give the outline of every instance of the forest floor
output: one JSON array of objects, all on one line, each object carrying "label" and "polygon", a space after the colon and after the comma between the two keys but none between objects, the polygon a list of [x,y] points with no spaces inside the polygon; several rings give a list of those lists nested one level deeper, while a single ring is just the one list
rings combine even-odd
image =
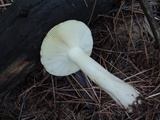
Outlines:
[{"label": "forest floor", "polygon": [[[141,94],[143,98],[142,104],[131,113],[127,113],[118,105],[103,91],[93,83],[81,72],[65,77],[56,77],[48,74],[42,66],[36,68],[34,72],[30,74],[24,82],[20,84],[12,91],[5,96],[4,100],[0,105],[0,119],[3,120],[71,120],[135,120],[160,120],[160,52],[155,47],[155,40],[147,20],[138,2],[133,0],[131,3],[125,2],[121,2],[120,8],[113,9],[110,13],[98,15],[97,19],[90,24],[89,26],[92,32],[94,41],[94,48],[91,57],[116,76],[120,78],[124,81],[134,86]],[[149,3],[153,12],[154,17],[160,30],[160,3],[154,0]],[[4,12],[14,1],[8,0],[0,0],[0,12]],[[78,83],[82,79],[86,79],[85,85]]]}]

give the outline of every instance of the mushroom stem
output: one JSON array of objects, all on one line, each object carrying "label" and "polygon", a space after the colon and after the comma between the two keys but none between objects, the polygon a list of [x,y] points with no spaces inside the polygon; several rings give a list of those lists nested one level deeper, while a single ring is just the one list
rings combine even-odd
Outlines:
[{"label": "mushroom stem", "polygon": [[139,92],[130,85],[124,82],[109,72],[105,69],[99,64],[85,53],[84,53],[82,49],[78,47],[77,47],[70,49],[68,55],[71,60],[77,65],[78,65],[83,72],[95,83],[101,87],[99,88],[101,88],[106,92],[121,106],[128,110],[128,112],[131,112],[132,110],[132,105],[135,104],[139,104],[136,102],[140,102],[141,101],[137,101],[137,97],[139,96]]}]

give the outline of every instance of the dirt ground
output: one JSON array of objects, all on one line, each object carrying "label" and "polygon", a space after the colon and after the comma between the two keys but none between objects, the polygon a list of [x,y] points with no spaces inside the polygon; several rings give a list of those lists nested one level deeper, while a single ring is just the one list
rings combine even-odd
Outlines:
[{"label": "dirt ground", "polygon": [[[35,68],[35,71],[28,76],[25,82],[20,84],[12,91],[6,95],[0,106],[0,119],[3,120],[71,120],[160,120],[160,53],[155,46],[155,40],[147,20],[138,2],[134,1],[128,3],[124,1],[118,9],[113,9],[110,13],[99,15],[97,19],[89,25],[90,29],[91,29],[94,41],[94,48],[91,57],[116,76],[135,87],[142,95],[142,104],[136,108],[132,113],[128,113],[113,101],[108,95],[92,82],[80,70],[78,73],[65,77],[59,77],[53,76],[47,73],[42,66]],[[154,17],[160,30],[160,5],[158,0],[154,0],[149,3],[154,14]],[[0,12],[4,12],[14,1],[8,0],[9,1],[0,0]],[[80,83],[81,79],[85,79],[87,83]]]}]

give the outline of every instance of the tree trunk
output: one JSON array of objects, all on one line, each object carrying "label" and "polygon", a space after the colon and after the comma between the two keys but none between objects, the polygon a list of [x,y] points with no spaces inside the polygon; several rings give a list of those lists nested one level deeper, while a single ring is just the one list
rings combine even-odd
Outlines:
[{"label": "tree trunk", "polygon": [[9,9],[0,15],[0,96],[2,96],[12,89],[25,79],[26,75],[33,70],[36,66],[40,64],[40,55],[39,55],[41,43],[47,32],[55,25],[63,21],[70,19],[74,19],[82,21],[87,23],[98,14],[107,13],[119,0],[16,0],[10,7]]}]

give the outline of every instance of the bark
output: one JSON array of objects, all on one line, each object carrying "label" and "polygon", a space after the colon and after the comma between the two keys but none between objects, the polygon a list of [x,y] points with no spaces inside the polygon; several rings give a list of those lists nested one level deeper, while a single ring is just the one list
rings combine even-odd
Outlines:
[{"label": "bark", "polygon": [[110,10],[118,3],[118,0],[16,0],[10,7],[9,9],[0,15],[0,96],[4,95],[24,80],[28,73],[32,71],[36,66],[40,65],[40,55],[39,55],[41,43],[47,32],[55,25],[61,22],[66,20],[73,19],[79,20],[87,23],[92,20],[99,14],[107,13]]}]

